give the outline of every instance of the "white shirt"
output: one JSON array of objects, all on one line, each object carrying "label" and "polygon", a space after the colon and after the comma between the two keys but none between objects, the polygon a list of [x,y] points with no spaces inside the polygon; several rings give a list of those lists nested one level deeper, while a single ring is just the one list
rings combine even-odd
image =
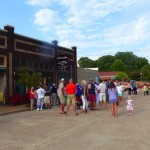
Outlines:
[{"label": "white shirt", "polygon": [[97,95],[99,90],[99,85],[95,84],[95,91]]},{"label": "white shirt", "polygon": [[59,85],[57,92],[58,95],[64,94],[62,92],[62,90],[64,87],[64,85],[62,81]]},{"label": "white shirt", "polygon": [[123,86],[121,85],[116,87],[118,88],[117,89],[118,93],[122,93],[123,91]]},{"label": "white shirt", "polygon": [[107,88],[105,84],[104,83],[100,83],[99,86],[100,93],[106,93]]},{"label": "white shirt", "polygon": [[45,93],[46,93],[44,89],[43,88],[39,88],[37,91],[38,97],[38,99],[44,98]]}]

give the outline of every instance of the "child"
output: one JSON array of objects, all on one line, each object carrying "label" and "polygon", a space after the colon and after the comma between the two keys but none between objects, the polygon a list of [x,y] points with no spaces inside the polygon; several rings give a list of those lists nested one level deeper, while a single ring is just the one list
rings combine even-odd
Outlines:
[{"label": "child", "polygon": [[148,90],[149,90],[147,85],[145,83],[143,87],[144,94],[145,95],[143,96],[148,95]]},{"label": "child", "polygon": [[133,99],[132,101],[130,96],[129,95],[127,102],[126,100],[127,104],[127,114],[131,116],[133,113],[133,103],[132,105]]}]

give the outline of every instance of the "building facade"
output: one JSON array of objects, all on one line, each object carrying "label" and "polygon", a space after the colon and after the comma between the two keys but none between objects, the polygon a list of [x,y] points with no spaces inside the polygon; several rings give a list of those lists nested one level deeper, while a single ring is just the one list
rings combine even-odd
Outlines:
[{"label": "building facade", "polygon": [[117,72],[111,71],[109,72],[99,72],[98,75],[99,73],[99,78],[102,80],[111,80],[115,79],[116,73]]},{"label": "building facade", "polygon": [[98,68],[96,71],[94,67],[94,69],[90,68],[77,68],[77,82],[80,83],[81,83],[82,79],[83,80],[89,81],[91,78],[95,81],[98,81]]},{"label": "building facade", "polygon": [[15,95],[17,94],[15,90],[16,88],[16,70],[20,67],[22,66],[28,70],[30,70],[40,74],[41,76],[41,83],[44,84],[54,83],[58,84],[58,83],[61,78],[65,78],[65,80],[69,80],[69,78],[73,78],[75,82],[77,79],[77,70],[76,53],[77,49],[76,47],[72,47],[71,49],[59,46],[57,41],[52,41],[52,43],[45,42],[15,33],[14,31],[14,27],[10,26],[11,25],[7,25],[3,28],[5,29],[0,29],[0,103],[7,104],[9,104],[15,101]]}]

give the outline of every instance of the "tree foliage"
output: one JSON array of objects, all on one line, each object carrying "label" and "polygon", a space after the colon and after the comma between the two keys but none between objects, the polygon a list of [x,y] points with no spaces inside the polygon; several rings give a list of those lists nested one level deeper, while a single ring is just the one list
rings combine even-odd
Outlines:
[{"label": "tree foliage", "polygon": [[[83,57],[79,59],[78,63],[81,68],[82,68],[98,67],[99,69],[99,71],[122,71],[127,73],[128,74],[135,71],[140,71],[144,65],[149,65],[149,63],[147,59],[145,58],[136,56],[133,52],[118,52],[114,55],[116,56],[108,55],[107,55],[100,57],[96,60],[95,61],[90,59],[87,57]],[[119,59],[124,63],[123,67],[119,68],[114,67],[115,61]]]},{"label": "tree foliage", "polygon": [[141,76],[141,72],[139,70],[135,70],[137,71],[134,71],[129,74],[129,78],[133,80],[138,80],[136,81],[140,80]]},{"label": "tree foliage", "polygon": [[97,65],[95,61],[90,59],[87,57],[83,57],[79,59],[78,62],[80,68],[88,68],[97,67]]},{"label": "tree foliage", "polygon": [[136,56],[133,52],[118,52],[117,54],[116,52],[115,58],[117,59],[121,59],[126,66],[126,70],[128,73],[133,71],[136,70],[140,70],[144,65],[148,65],[148,60],[145,58],[140,57]]},{"label": "tree foliage", "polygon": [[116,76],[116,79],[119,80],[127,80],[128,79],[128,75],[124,72],[118,72]]},{"label": "tree foliage", "polygon": [[16,72],[17,78],[18,76],[17,84],[19,85],[23,85],[24,87],[28,87],[35,86],[39,85],[40,75],[38,73],[30,71],[23,67],[19,67]]},{"label": "tree foliage", "polygon": [[143,66],[141,70],[142,76],[143,79],[147,81],[150,81],[150,65],[147,65]]},{"label": "tree foliage", "polygon": [[120,59],[116,59],[112,65],[111,66],[112,70],[118,72],[118,71],[123,72],[124,72],[126,71],[126,67],[122,60]]},{"label": "tree foliage", "polygon": [[98,64],[99,71],[111,71],[111,68],[110,67],[115,60],[115,57],[110,55],[108,55],[100,57],[97,61],[97,66]]}]

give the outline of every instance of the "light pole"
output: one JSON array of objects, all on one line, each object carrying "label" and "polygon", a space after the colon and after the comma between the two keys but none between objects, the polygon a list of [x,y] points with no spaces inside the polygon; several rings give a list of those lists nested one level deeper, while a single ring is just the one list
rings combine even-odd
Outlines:
[{"label": "light pole", "polygon": [[142,81],[142,73],[140,73],[141,77],[141,83]]}]

